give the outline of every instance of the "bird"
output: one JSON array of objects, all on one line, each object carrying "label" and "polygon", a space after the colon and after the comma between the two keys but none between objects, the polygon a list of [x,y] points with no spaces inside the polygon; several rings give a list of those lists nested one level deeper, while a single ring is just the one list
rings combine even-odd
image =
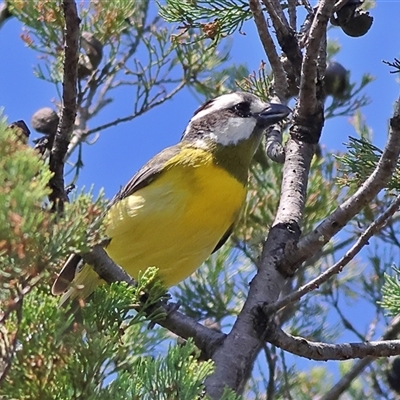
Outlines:
[{"label": "bird", "polygon": [[[231,92],[207,101],[196,110],[178,143],[163,150],[146,163],[112,199],[107,208],[104,219],[108,241],[104,248],[109,257],[135,279],[150,266],[158,267],[158,277],[166,288],[176,285],[194,272],[211,254],[219,249],[228,239],[237,223],[246,198],[246,189],[251,161],[266,129],[286,118],[292,110],[283,104],[265,102],[255,95],[247,92]],[[69,300],[84,299],[90,296],[97,286],[104,282],[89,264],[84,264],[80,254],[72,254],[67,260],[51,288],[54,295],[62,294],[60,305]]]}]

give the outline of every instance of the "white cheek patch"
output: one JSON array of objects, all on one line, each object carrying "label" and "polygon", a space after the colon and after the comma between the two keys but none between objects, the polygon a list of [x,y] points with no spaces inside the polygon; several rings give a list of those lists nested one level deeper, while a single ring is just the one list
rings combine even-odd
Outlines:
[{"label": "white cheek patch", "polygon": [[256,125],[256,120],[253,118],[231,118],[218,128],[218,132],[211,131],[209,135],[212,140],[220,144],[225,146],[230,145],[236,145],[237,143],[250,137]]},{"label": "white cheek patch", "polygon": [[[256,120],[253,118],[230,118],[229,120],[217,127],[213,127],[213,129],[208,131],[203,131],[201,136],[192,143],[199,148],[208,148],[207,141],[204,139],[208,138],[217,143],[225,146],[228,145],[235,145],[242,140],[248,139],[251,135],[256,125]],[[184,138],[193,128],[190,122],[183,135]]]}]

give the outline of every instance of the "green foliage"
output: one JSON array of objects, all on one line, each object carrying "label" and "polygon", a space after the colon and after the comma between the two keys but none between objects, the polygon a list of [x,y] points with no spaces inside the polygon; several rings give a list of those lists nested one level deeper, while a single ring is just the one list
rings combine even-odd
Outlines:
[{"label": "green foliage", "polygon": [[[139,301],[137,289],[121,284],[113,284],[109,287],[98,288],[93,300],[80,310],[83,321],[83,325],[72,322],[72,315],[68,316],[69,311],[56,307],[57,299],[48,295],[47,291],[34,289],[25,299],[22,319],[19,323],[17,337],[18,345],[12,366],[0,389],[1,399],[102,399],[124,399],[128,398],[153,399],[175,398],[194,399],[202,394],[204,378],[214,370],[211,362],[197,362],[197,349],[190,341],[183,346],[169,346],[166,356],[152,357],[150,352],[163,336],[160,330],[150,331],[146,328],[144,314],[133,314],[132,309],[132,302]],[[18,322],[12,318],[6,326],[10,329]]]},{"label": "green foliage", "polygon": [[394,272],[395,272],[396,276],[391,276],[385,273],[384,278],[385,278],[385,282],[382,289],[383,295],[382,300],[380,304],[386,311],[390,315],[395,316],[400,314],[400,270],[396,268],[393,268]]},{"label": "green foliage", "polygon": [[204,389],[203,384],[205,379],[213,370],[212,361],[202,362],[196,361],[196,348],[190,340],[184,346],[170,346],[165,357],[144,357],[138,358],[134,364],[131,372],[136,374],[138,378],[135,386],[131,385],[131,389],[127,392],[129,398],[151,399],[168,399],[172,398],[193,399],[200,397]]},{"label": "green foliage", "polygon": [[262,62],[257,72],[253,71],[254,72],[240,81],[236,83],[240,89],[244,91],[252,93],[265,101],[268,101],[268,96],[271,92],[272,78],[271,74],[268,73],[264,62]]},{"label": "green foliage", "polygon": [[[49,193],[48,182],[51,176],[48,168],[36,152],[21,141],[12,130],[7,129],[3,121],[0,127],[0,279],[0,298],[8,297],[6,293],[21,290],[19,283],[23,281],[25,288],[29,280],[36,280],[40,278],[39,274],[46,269],[54,267],[59,261],[63,257],[73,250],[87,250],[89,245],[100,240],[102,229],[99,230],[100,216],[103,210],[100,198],[93,203],[90,195],[79,195],[75,202],[66,205],[65,213],[61,218],[50,212],[50,208],[46,204],[46,198]],[[75,215],[82,215],[79,220]]]},{"label": "green foliage", "polygon": [[27,45],[47,55],[56,55],[52,48],[47,45],[50,43],[57,46],[60,54],[63,47],[63,32],[64,20],[63,15],[59,11],[62,5],[61,1],[48,1],[42,0],[35,2],[26,2],[22,0],[11,0],[7,4],[11,12],[20,19],[22,23],[32,30],[25,30],[22,36],[22,38]]},{"label": "green foliage", "polygon": [[[7,129],[5,121],[0,121],[0,128],[0,305],[0,323],[2,327],[0,353],[6,366],[0,369],[0,376],[8,369],[17,345],[17,334],[23,330],[21,326],[25,313],[26,298],[36,286],[49,289],[48,283],[42,284],[59,265],[62,259],[72,251],[84,251],[102,238],[101,218],[104,208],[100,197],[95,203],[90,195],[81,194],[74,202],[66,205],[64,214],[59,216],[51,212],[46,202],[49,193],[48,182],[51,176],[48,168],[36,152],[24,143],[13,130]],[[26,321],[25,329],[29,332],[31,325]],[[31,314],[27,314],[34,317],[37,310],[33,309]],[[46,333],[55,331],[54,325]],[[50,313],[50,309],[42,311]],[[43,323],[38,319],[37,324]],[[4,324],[8,328],[4,330]]]},{"label": "green foliage", "polygon": [[238,30],[240,31],[244,22],[252,17],[251,11],[247,2],[240,0],[212,0],[214,1],[198,0],[193,1],[187,0],[182,1],[176,0],[167,0],[164,6],[158,2],[160,16],[168,22],[177,22],[181,24],[181,28],[185,30],[193,28],[197,28],[202,32],[201,39],[208,38],[214,40],[216,44],[222,38],[232,34]]},{"label": "green foliage", "polygon": [[[339,185],[343,186],[358,187],[370,176],[376,167],[382,154],[382,150],[375,146],[366,138],[359,138],[349,137],[349,143],[347,144],[348,152],[341,157],[337,157],[341,164],[340,169],[342,176],[338,181]],[[400,190],[400,165],[398,164],[397,168],[386,186],[388,190]]]},{"label": "green foliage", "polygon": [[311,399],[325,392],[326,388],[333,383],[333,379],[330,373],[327,373],[326,369],[322,366],[312,368],[307,372],[292,370],[288,377],[287,388],[283,384],[280,389],[280,393],[284,394],[288,392],[287,390],[290,388],[290,393],[293,398],[301,400],[306,400]]},{"label": "green foliage", "polygon": [[[33,261],[31,267],[36,264],[39,268],[48,260],[39,249],[43,250],[43,247],[52,245],[49,236],[48,227],[53,218],[47,211],[43,210],[42,204],[49,192],[47,185],[51,175],[47,168],[37,155],[11,130],[7,129],[5,123],[1,121],[0,132],[0,252],[1,273],[6,275],[12,273],[21,274],[26,267],[26,259]],[[11,272],[16,267],[17,271]]]},{"label": "green foliage", "polygon": [[221,69],[217,68],[213,74],[202,74],[202,81],[196,80],[191,85],[195,91],[194,95],[196,96],[200,95],[199,104],[211,98],[216,97],[225,93],[228,93],[239,89],[239,85],[238,82],[242,80],[244,76],[248,76],[248,68],[244,65],[232,65]]}]

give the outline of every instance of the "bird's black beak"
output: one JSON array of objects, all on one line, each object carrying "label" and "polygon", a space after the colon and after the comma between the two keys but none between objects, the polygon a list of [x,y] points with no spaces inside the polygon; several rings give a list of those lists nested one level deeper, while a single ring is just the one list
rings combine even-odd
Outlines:
[{"label": "bird's black beak", "polygon": [[285,118],[291,113],[291,109],[285,105],[274,103],[269,103],[267,107],[259,113],[255,115],[257,120],[257,124],[266,127],[274,124],[279,122]]}]

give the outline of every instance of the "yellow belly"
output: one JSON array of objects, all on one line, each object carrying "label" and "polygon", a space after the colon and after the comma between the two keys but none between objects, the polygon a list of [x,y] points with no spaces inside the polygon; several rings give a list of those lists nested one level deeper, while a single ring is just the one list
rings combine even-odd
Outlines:
[{"label": "yellow belly", "polygon": [[211,158],[202,150],[190,150],[196,153],[196,160],[191,162],[181,162],[177,159],[170,162],[168,169],[147,186],[115,204],[108,212],[106,220],[108,227],[106,232],[111,241],[106,250],[110,257],[133,277],[137,278],[139,271],[143,271],[150,266],[158,267],[161,280],[168,287],[176,284],[194,272],[211,253],[223,235],[237,219],[246,194],[246,188],[223,169],[215,165]]}]

